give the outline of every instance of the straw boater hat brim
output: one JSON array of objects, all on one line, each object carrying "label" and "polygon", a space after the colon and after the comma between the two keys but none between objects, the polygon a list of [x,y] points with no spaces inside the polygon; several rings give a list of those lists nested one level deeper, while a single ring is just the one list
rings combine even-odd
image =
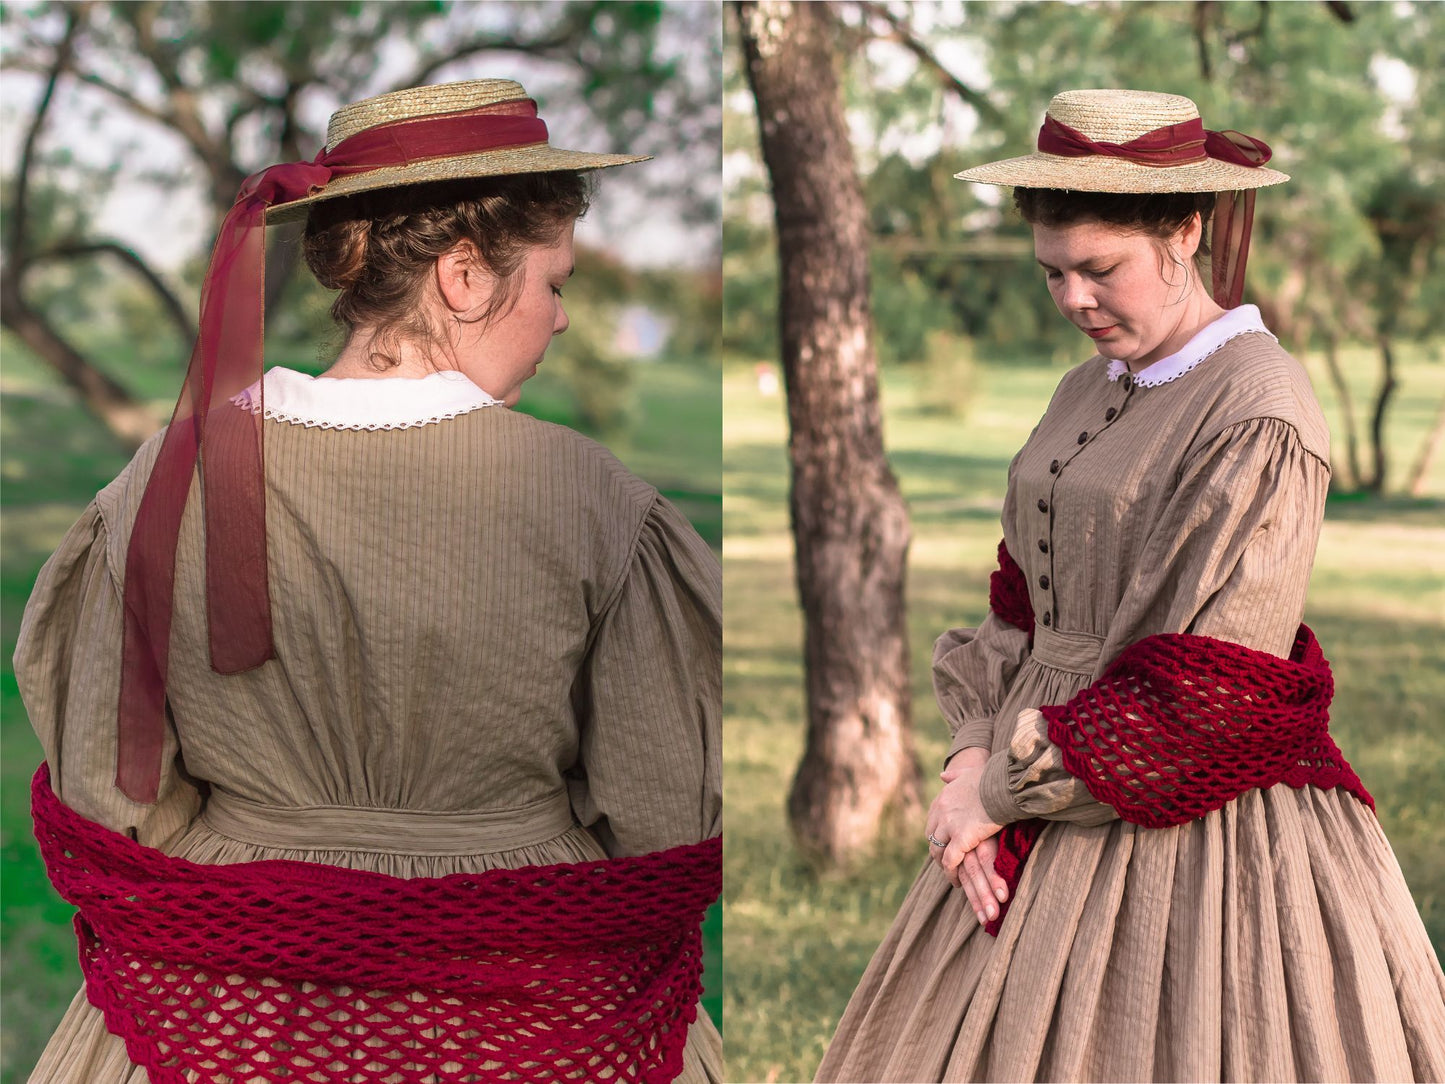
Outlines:
[{"label": "straw boater hat brim", "polygon": [[[1036,151],[1032,154],[984,164],[955,174],[958,179],[996,185],[1118,193],[1215,192],[1262,188],[1290,180],[1287,174],[1262,166],[1251,168],[1213,159],[1163,166],[1148,165],[1100,154],[1072,157]],[[1158,128],[1199,119],[1199,111],[1190,99],[1176,95],[1127,90],[1108,89],[1063,92],[1052,99],[1047,115],[1098,142],[1126,143]]]},{"label": "straw boater hat brim", "polygon": [[[590,171],[646,161],[652,156],[581,152],[554,147],[545,141],[534,144],[493,149],[473,153],[432,159],[333,178],[324,188],[304,198],[271,206],[266,215],[267,225],[303,219],[310,206],[321,201],[375,190],[438,181],[555,171]],[[499,79],[482,79],[400,90],[351,104],[334,113],[328,125],[326,146],[329,151],[346,138],[380,124],[462,111],[528,99],[520,83]]]}]

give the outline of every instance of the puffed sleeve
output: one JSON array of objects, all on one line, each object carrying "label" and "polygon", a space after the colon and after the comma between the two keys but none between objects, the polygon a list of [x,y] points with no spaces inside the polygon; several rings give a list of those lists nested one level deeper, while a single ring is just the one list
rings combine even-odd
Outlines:
[{"label": "puffed sleeve", "polygon": [[990,611],[977,629],[965,628],[952,629],[942,635],[935,644],[932,668],[935,697],[952,735],[948,758],[967,748],[992,749],[994,719],[1029,651],[1028,633],[1004,622]]},{"label": "puffed sleeve", "polygon": [[199,809],[199,794],[177,771],[178,745],[173,727],[168,727],[158,802],[149,806],[130,801],[114,784],[116,769],[116,729],[123,633],[122,585],[112,568],[110,534],[99,500],[91,503],[43,567],[24,612],[13,662],[19,691],[50,767],[52,787],[63,801],[86,817],[162,850],[183,832]]},{"label": "puffed sleeve", "polygon": [[599,624],[578,689],[581,729],[580,760],[585,779],[573,789],[573,804],[581,822],[594,830],[611,856],[633,855],[701,841],[721,832],[721,569],[716,557],[679,512],[660,496],[645,516],[622,587]]},{"label": "puffed sleeve", "polygon": [[[1191,455],[1181,469],[1176,490],[1138,557],[1139,570],[1112,623],[1103,656],[1111,659],[1131,643],[1158,633],[1186,632],[1228,641],[1286,658],[1301,619],[1328,487],[1329,467],[1304,447],[1294,426],[1277,418],[1257,418],[1230,426]],[[989,816],[999,824],[1035,816],[1097,825],[1115,816],[1112,808],[1095,802],[1082,783],[1064,770],[1058,748],[1048,741],[1044,718],[1035,710],[1021,713],[1009,748],[991,758],[980,785],[980,797]]]}]

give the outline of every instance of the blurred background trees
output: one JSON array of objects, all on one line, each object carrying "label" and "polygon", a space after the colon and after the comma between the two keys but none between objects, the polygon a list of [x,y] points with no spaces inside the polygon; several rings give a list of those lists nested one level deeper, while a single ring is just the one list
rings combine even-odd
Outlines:
[{"label": "blurred background trees", "polygon": [[[971,358],[980,355],[1021,364],[1074,363],[1086,355],[1077,336],[1055,313],[1033,262],[1028,228],[1006,206],[1007,193],[951,179],[963,167],[1031,148],[1048,99],[1063,88],[1121,86],[1175,92],[1194,98],[1210,128],[1235,128],[1266,139],[1292,183],[1260,195],[1247,296],[1296,355],[1319,362],[1336,400],[1335,487],[1343,491],[1418,490],[1445,420],[1443,409],[1424,444],[1392,463],[1384,440],[1401,343],[1434,344],[1445,329],[1445,269],[1439,255],[1445,215],[1445,112],[1439,108],[1445,75],[1445,5],[1434,3],[1085,2],[1081,3],[946,2],[914,5],[843,0],[835,6],[845,26],[839,54],[873,231],[873,305],[881,360],[915,367],[932,383],[937,409],[965,410]],[[755,161],[755,121],[729,96],[725,138],[725,348],[748,357],[777,357],[772,260],[765,217],[766,187]],[[1366,389],[1358,379],[1361,364],[1373,373]]]},{"label": "blurred background trees", "polygon": [[[5,177],[4,269],[0,279],[3,327],[62,378],[119,438],[132,445],[155,428],[162,415],[148,399],[168,391],[189,352],[198,288],[213,232],[247,174],[274,162],[311,158],[324,140],[325,118],[341,104],[401,87],[476,76],[523,76],[558,144],[657,155],[646,168],[606,175],[597,210],[600,227],[581,236],[583,246],[614,250],[636,273],[580,280],[573,292],[593,311],[560,343],[551,368],[564,371],[578,420],[602,431],[622,429],[637,413],[628,389],[631,367],[610,355],[640,339],[625,323],[640,322],[643,352],[706,359],[715,354],[718,169],[717,11],[690,5],[591,2],[454,5],[437,2],[215,3],[145,0],[130,3],[4,4],[7,142],[16,147]],[[316,335],[330,335],[321,291],[295,271],[298,227],[274,229],[268,266],[268,360],[313,356]]]}]

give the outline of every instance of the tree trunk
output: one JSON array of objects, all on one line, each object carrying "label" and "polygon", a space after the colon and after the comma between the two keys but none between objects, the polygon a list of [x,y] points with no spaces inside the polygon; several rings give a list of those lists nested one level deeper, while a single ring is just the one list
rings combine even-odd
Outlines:
[{"label": "tree trunk", "polygon": [[17,284],[7,274],[0,290],[0,321],[43,361],[50,365],[78,395],[82,404],[126,447],[133,451],[163,423],[145,404],[138,401],[118,383],[92,365],[49,325],[43,316],[24,303]]},{"label": "tree trunk", "polygon": [[1323,328],[1325,339],[1325,357],[1329,375],[1339,401],[1346,441],[1346,461],[1349,474],[1347,483],[1341,488],[1348,492],[1352,492],[1359,488],[1362,477],[1359,455],[1356,420],[1353,399],[1339,361],[1339,336],[1334,327],[1326,323]]},{"label": "tree trunk", "polygon": [[1436,455],[1445,443],[1445,400],[1441,400],[1433,424],[1423,443],[1418,457],[1411,470],[1407,488],[1409,495],[1417,498],[1423,496],[1426,484],[1427,475]]},{"label": "tree trunk", "polygon": [[1380,496],[1384,491],[1388,466],[1384,427],[1389,402],[1398,385],[1396,377],[1392,343],[1389,335],[1381,331],[1377,338],[1382,370],[1381,382],[1377,395],[1371,422],[1372,463],[1373,467],[1372,476],[1364,487],[1370,493]]},{"label": "tree trunk", "polygon": [[921,775],[913,749],[904,586],[910,532],[906,508],[883,451],[876,357],[871,336],[866,213],[834,67],[835,17],[826,3],[738,2],[747,74],[759,115],[762,154],[772,182],[780,264],[780,329],[790,428],[791,510],[798,587],[805,618],[804,652],[808,716],[807,745],[789,796],[789,820],[802,846],[830,863],[844,862],[872,845],[889,810],[915,815],[921,808]]}]

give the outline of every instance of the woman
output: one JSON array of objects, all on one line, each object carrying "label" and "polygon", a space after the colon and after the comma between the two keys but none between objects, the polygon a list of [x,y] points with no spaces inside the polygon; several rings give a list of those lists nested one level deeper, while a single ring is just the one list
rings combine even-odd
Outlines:
[{"label": "woman", "polygon": [[[716,560],[680,514],[591,440],[509,410],[567,320],[561,290],[573,268],[572,227],[588,201],[583,172],[644,159],[555,149],[519,84],[483,79],[384,95],[339,110],[316,162],[276,166],[249,179],[221,231],[203,295],[201,333],[176,417],[95,500],[42,571],[26,613],[15,661],[20,688],[49,763],[36,780],[37,832],[57,887],[77,905],[86,981],[30,1079],[74,1084],[182,1080],[398,1081],[593,1078],[604,1063],[616,1080],[719,1080],[720,1039],[698,1007],[698,920],[719,879],[719,835],[720,581]],[[262,223],[307,217],[305,252],[348,334],[339,358],[322,378],[260,367]]]},{"label": "woman", "polygon": [[[1015,203],[1033,228],[1036,253],[1058,311],[1094,341],[1097,354],[1065,376],[1035,431],[1011,464],[990,614],[977,630],[952,630],[940,639],[933,664],[939,703],[954,732],[943,790],[928,814],[929,861],[853,996],[818,1074],[818,1080],[1433,1080],[1445,1075],[1445,980],[1365,792],[1325,733],[1330,672],[1301,618],[1328,482],[1328,432],[1305,375],[1240,297],[1254,190],[1289,178],[1264,166],[1269,148],[1238,133],[1205,133],[1193,103],[1179,96],[1112,90],[1067,92],[1052,99],[1036,153],[962,172],[961,179],[1015,186]],[[1200,270],[1213,231],[1213,298]]]}]

